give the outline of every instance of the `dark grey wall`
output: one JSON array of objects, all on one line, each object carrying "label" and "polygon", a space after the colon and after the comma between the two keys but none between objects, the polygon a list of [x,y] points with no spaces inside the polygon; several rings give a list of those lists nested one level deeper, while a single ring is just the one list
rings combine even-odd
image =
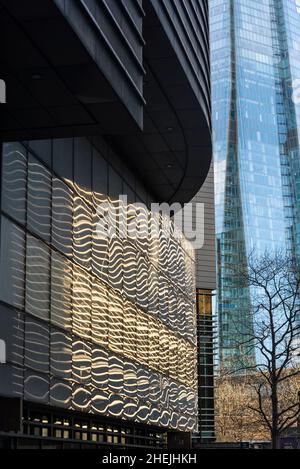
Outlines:
[{"label": "dark grey wall", "polygon": [[193,201],[197,203],[204,203],[204,244],[202,248],[196,251],[196,288],[214,290],[216,287],[216,269],[215,246],[215,240],[214,195],[214,179],[213,164],[212,164],[206,180],[199,192],[194,198]]},{"label": "dark grey wall", "polygon": [[144,14],[140,0],[107,0],[103,1],[93,0],[54,0],[97,64],[118,95],[139,123],[142,123],[142,117],[144,101],[143,96],[143,81],[144,71],[142,63],[142,54],[144,42],[142,35],[142,21]]},{"label": "dark grey wall", "polygon": [[208,122],[210,122],[210,94],[209,71],[209,38],[208,15],[208,4],[206,0],[145,0],[150,2],[159,19],[185,72],[195,94],[205,113]]}]

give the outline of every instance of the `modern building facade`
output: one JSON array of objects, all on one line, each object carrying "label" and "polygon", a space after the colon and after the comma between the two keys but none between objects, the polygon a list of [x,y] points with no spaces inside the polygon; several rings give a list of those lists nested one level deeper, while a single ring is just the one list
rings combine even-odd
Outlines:
[{"label": "modern building facade", "polygon": [[[170,440],[187,442],[189,434],[197,429],[197,344],[194,253],[187,240],[175,236],[171,221],[150,210],[152,202],[186,202],[196,193],[207,176],[211,159],[208,24],[208,1],[179,2],[151,0],[106,1],[44,0],[13,1],[0,0],[0,17],[3,48],[0,55],[2,79],[6,82],[7,104],[1,104],[1,126],[0,351],[0,442],[11,447],[55,447],[124,446],[165,447],[168,433]],[[116,231],[110,236],[99,235],[99,222],[109,227],[115,222]],[[128,230],[124,239],[124,226],[130,226],[134,220],[141,236],[136,237]]]},{"label": "modern building facade", "polygon": [[300,19],[298,2],[293,0],[246,1],[242,0],[211,0],[210,8],[213,114],[214,137],[215,183],[218,280],[218,304],[220,345],[220,362],[226,366],[231,366],[242,357],[245,363],[252,363],[255,359],[252,352],[242,346],[241,333],[251,330],[252,322],[250,311],[250,291],[242,286],[238,274],[234,274],[231,266],[247,264],[247,256],[254,250],[257,255],[277,248],[288,249],[299,260],[299,198],[298,194],[299,156],[299,108],[296,89],[300,63],[299,49]]},{"label": "modern building facade", "polygon": [[202,187],[193,200],[195,204],[202,204],[204,212],[203,237],[203,247],[195,251],[196,271],[196,300],[197,322],[198,362],[198,431],[193,438],[193,444],[195,448],[204,443],[209,443],[215,441],[214,394],[214,373],[216,346],[216,322],[214,314],[213,306],[216,287],[216,267],[215,244],[215,221],[214,198],[214,168],[212,163],[207,178]]}]

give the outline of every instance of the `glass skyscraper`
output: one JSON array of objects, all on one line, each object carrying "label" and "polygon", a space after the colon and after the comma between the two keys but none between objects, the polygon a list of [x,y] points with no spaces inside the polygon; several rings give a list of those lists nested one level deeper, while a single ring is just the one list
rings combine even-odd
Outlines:
[{"label": "glass skyscraper", "polygon": [[300,260],[299,245],[300,236],[299,211],[299,145],[298,130],[300,123],[300,108],[297,104],[298,85],[300,76],[300,9],[298,0],[210,0],[211,28],[212,89],[214,140],[217,252],[218,264],[218,303],[220,342],[220,359],[223,364],[229,366],[242,357],[248,362],[256,358],[241,346],[240,333],[252,327],[249,290],[243,287],[238,275],[233,275],[232,266],[246,263],[248,255],[254,251],[256,255],[278,248],[287,248]]}]

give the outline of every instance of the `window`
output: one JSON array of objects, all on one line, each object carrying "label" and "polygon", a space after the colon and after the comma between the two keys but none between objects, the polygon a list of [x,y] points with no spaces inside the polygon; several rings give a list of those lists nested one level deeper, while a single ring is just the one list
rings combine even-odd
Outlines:
[{"label": "window", "polygon": [[109,348],[113,351],[118,353],[122,353],[123,349],[123,330],[124,316],[122,299],[118,295],[114,290],[109,290],[109,307],[110,325],[108,333],[109,333]]},{"label": "window", "polygon": [[80,340],[74,339],[72,345],[72,369],[73,379],[79,383],[87,385],[90,385],[91,375],[91,353],[92,351],[90,346],[86,343]]},{"label": "window", "polygon": [[70,380],[72,375],[72,337],[53,328],[51,330],[51,373],[56,376],[62,378],[66,380]]},{"label": "window", "polygon": [[41,160],[50,168],[51,168],[52,164],[52,141],[50,140],[34,140],[29,142],[30,147],[36,155],[38,155]]},{"label": "window", "polygon": [[149,265],[147,259],[138,251],[137,256],[137,298],[136,300],[138,305],[143,308],[146,309],[148,305],[148,281]]},{"label": "window", "polygon": [[108,187],[108,167],[107,163],[97,150],[93,149],[93,201],[96,208],[99,204],[107,201]]},{"label": "window", "polygon": [[91,292],[91,281],[88,274],[76,266],[74,264],[73,285],[73,333],[85,338],[90,338],[91,334],[91,305],[92,301]]},{"label": "window", "polygon": [[1,201],[3,210],[12,217],[24,225],[26,217],[26,195],[27,173],[27,151],[22,145],[16,142],[16,143],[3,143],[2,160],[2,192]]},{"label": "window", "polygon": [[28,229],[35,234],[36,234],[48,242],[50,241],[51,205],[51,173],[31,155],[29,155],[28,166],[28,188],[27,223]]},{"label": "window", "polygon": [[74,143],[74,185],[77,191],[82,198],[89,202],[91,201],[91,186],[92,164],[92,147],[89,141],[85,138],[75,138]]},{"label": "window", "polygon": [[91,267],[91,257],[92,235],[92,219],[91,208],[80,198],[76,196],[74,200],[74,258],[78,263],[84,267],[89,270]]},{"label": "window", "polygon": [[98,348],[94,346],[92,354],[92,384],[97,388],[107,389],[108,385],[108,351]]},{"label": "window", "polygon": [[123,385],[123,360],[120,358],[116,356],[111,355],[108,360],[109,364],[109,390],[115,393],[119,393],[122,391]]},{"label": "window", "polygon": [[125,242],[124,245],[124,254],[123,252],[124,260],[123,288],[125,295],[130,299],[134,301],[136,300],[137,276],[137,263],[136,261],[137,255],[135,247],[129,242]]},{"label": "window", "polygon": [[38,371],[45,372],[49,372],[49,325],[46,323],[40,323],[34,319],[26,315],[25,320],[25,366]]},{"label": "window", "polygon": [[108,346],[108,329],[109,325],[108,304],[108,294],[107,290],[105,286],[99,282],[93,279],[92,298],[92,323],[91,327],[92,331],[92,337],[95,342],[104,346]]},{"label": "window", "polygon": [[20,308],[24,308],[24,273],[25,251],[25,239],[24,232],[5,217],[1,216],[1,232],[0,255],[0,294],[1,300],[9,304]]},{"label": "window", "polygon": [[67,185],[55,177],[53,180],[52,207],[52,243],[59,251],[69,256],[71,256],[73,252],[72,240],[73,232],[73,192]]},{"label": "window", "polygon": [[32,314],[46,320],[49,320],[49,305],[50,293],[49,288],[50,266],[50,257],[49,248],[42,242],[27,234],[26,265],[26,310]]},{"label": "window", "polygon": [[72,300],[72,264],[65,257],[54,251],[52,251],[51,256],[51,320],[52,324],[55,324],[66,329],[71,329]]},{"label": "window", "polygon": [[65,182],[73,183],[73,139],[62,138],[64,139],[57,139],[53,140],[53,169]]}]

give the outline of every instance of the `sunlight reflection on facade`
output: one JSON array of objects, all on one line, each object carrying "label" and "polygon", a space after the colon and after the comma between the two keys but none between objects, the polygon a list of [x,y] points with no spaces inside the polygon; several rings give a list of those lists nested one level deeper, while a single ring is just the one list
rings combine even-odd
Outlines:
[{"label": "sunlight reflection on facade", "polygon": [[[16,354],[24,353],[24,368],[13,359],[14,392],[24,395],[26,399],[96,413],[185,430],[193,430],[196,422],[196,350],[194,294],[194,264],[193,253],[186,241],[169,237],[160,219],[145,211],[141,220],[141,233],[148,233],[148,226],[155,226],[160,235],[159,239],[146,236],[136,239],[130,236],[124,241],[117,235],[109,239],[99,239],[95,233],[98,203],[108,200],[113,203],[115,211],[119,213],[118,201],[113,197],[84,186],[85,171],[74,181],[54,173],[25,145],[11,143],[3,145],[1,240],[5,248],[1,253],[1,300],[14,308],[12,314],[20,316],[18,330],[25,333],[23,339],[10,345]],[[130,203],[126,209],[128,219],[134,219],[136,207]]]}]

